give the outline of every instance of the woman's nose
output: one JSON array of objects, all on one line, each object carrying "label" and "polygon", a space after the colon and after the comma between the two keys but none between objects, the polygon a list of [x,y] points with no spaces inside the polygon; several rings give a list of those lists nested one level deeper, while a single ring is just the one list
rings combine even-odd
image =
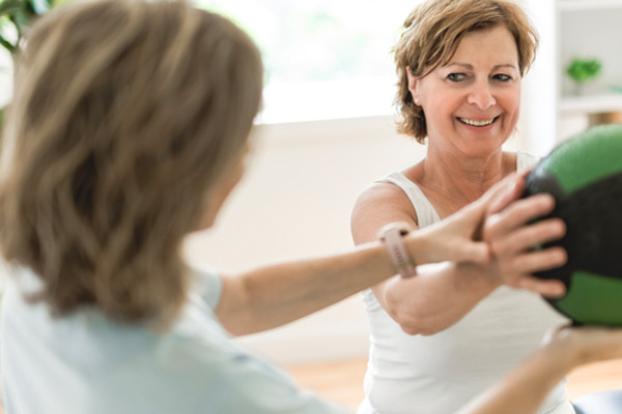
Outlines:
[{"label": "woman's nose", "polygon": [[469,104],[473,104],[479,109],[483,111],[488,110],[496,104],[496,101],[490,89],[490,85],[486,82],[478,82],[474,84],[472,89],[469,93],[467,100]]}]

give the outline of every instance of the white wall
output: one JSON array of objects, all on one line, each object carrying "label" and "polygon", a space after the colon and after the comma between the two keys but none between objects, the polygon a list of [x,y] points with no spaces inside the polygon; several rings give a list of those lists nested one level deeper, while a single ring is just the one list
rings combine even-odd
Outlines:
[{"label": "white wall", "polygon": [[[423,156],[423,147],[415,142],[395,134],[392,119],[388,117],[367,118],[266,126],[261,127],[253,160],[245,178],[226,206],[215,228],[208,232],[191,236],[186,250],[191,261],[199,265],[236,271],[271,262],[314,255],[321,255],[349,249],[352,245],[349,228],[350,211],[358,194],[373,180],[410,164]],[[247,347],[279,362],[334,359],[366,355],[368,346],[366,318],[360,297],[356,296],[317,314],[274,331],[240,339]]]},{"label": "white wall", "polygon": [[[185,249],[191,261],[200,266],[236,271],[271,262],[314,255],[323,255],[352,248],[349,227],[350,212],[357,196],[371,181],[412,164],[424,156],[424,147],[405,137],[395,134],[392,117],[367,118],[262,126],[251,165],[245,178],[226,206],[215,228],[210,231],[190,237]],[[355,296],[326,310],[271,332],[241,338],[241,342],[248,348],[278,362],[298,362],[312,360],[329,360],[366,356],[368,348],[368,332],[366,316],[360,296]],[[516,139],[508,147],[523,148]]]}]

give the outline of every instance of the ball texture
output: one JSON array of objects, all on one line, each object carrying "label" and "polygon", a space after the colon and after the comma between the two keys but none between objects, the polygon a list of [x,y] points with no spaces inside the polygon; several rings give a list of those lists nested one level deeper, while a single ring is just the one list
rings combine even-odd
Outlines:
[{"label": "ball texture", "polygon": [[555,197],[556,206],[550,216],[563,218],[567,227],[567,233],[563,239],[542,247],[556,245],[564,247],[568,254],[568,261],[563,267],[538,273],[538,277],[559,279],[566,285],[567,293],[563,298],[547,300],[554,308],[571,319],[577,325],[622,326],[622,125],[607,125],[593,128],[564,142],[538,163],[527,178],[525,196],[541,193],[550,193]]}]

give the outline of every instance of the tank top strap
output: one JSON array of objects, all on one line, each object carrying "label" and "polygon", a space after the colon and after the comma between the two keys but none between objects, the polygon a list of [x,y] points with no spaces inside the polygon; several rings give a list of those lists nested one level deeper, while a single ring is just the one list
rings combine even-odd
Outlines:
[{"label": "tank top strap", "polygon": [[424,227],[434,223],[440,221],[440,217],[431,203],[417,184],[412,181],[400,172],[396,172],[378,181],[379,182],[388,182],[400,188],[405,194],[411,203],[416,213],[419,227]]},{"label": "tank top strap", "polygon": [[521,152],[517,152],[516,155],[517,159],[516,160],[516,171],[520,172],[532,167],[539,162],[539,158],[533,155],[527,153]]},{"label": "tank top strap", "polygon": [[[401,172],[396,172],[374,182],[379,182],[390,183],[400,188],[405,194],[411,203],[417,216],[419,227],[424,227],[441,220],[434,207],[417,184],[408,178]],[[517,152],[516,170],[520,172],[533,166],[540,160],[538,158],[530,154],[522,152]]]}]

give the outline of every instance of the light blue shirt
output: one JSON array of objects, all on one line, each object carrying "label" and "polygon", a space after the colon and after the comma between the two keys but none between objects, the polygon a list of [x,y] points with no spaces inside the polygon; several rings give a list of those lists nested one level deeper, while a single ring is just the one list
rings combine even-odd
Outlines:
[{"label": "light blue shirt", "polygon": [[52,317],[45,303],[28,304],[21,292],[30,291],[40,282],[28,271],[14,269],[3,298],[0,364],[6,414],[147,414],[159,413],[192,414],[334,413],[346,413],[343,409],[324,402],[309,393],[301,391],[286,375],[244,351],[235,344],[216,319],[213,310],[220,297],[222,280],[217,275],[195,271],[196,285],[176,322],[167,333],[157,334],[144,328],[116,323],[94,309],[85,309],[61,318]]}]

